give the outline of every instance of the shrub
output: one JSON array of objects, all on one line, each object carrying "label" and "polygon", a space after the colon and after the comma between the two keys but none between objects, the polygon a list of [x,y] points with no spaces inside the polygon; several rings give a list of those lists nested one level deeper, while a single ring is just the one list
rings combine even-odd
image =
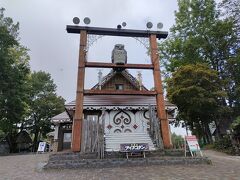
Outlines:
[{"label": "shrub", "polygon": [[235,154],[234,147],[232,145],[231,140],[229,135],[224,136],[222,139],[220,139],[215,142],[214,141],[213,147],[217,150],[230,154]]}]

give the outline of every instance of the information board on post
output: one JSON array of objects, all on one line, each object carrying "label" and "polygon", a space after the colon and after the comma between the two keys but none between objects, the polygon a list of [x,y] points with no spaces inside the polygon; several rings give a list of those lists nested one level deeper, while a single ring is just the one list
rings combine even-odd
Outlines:
[{"label": "information board on post", "polygon": [[190,152],[193,157],[193,154],[199,152],[201,156],[203,156],[201,151],[200,148],[200,147],[197,140],[196,136],[192,135],[193,136],[185,136],[185,157],[186,155],[186,146],[188,146]]},{"label": "information board on post", "polygon": [[39,142],[39,144],[37,152],[45,152],[46,146],[46,142]]},{"label": "information board on post", "polygon": [[147,151],[149,150],[149,146],[148,143],[134,143],[130,144],[120,144],[120,151],[123,152],[127,152],[142,151]]}]

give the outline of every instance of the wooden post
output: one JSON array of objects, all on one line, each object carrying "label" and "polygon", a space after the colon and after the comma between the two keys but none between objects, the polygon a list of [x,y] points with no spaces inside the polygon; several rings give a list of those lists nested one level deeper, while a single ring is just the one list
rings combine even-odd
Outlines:
[{"label": "wooden post", "polygon": [[166,115],[164,98],[163,93],[162,83],[161,76],[160,68],[158,51],[156,35],[152,34],[149,39],[150,42],[151,60],[154,67],[153,71],[154,81],[155,90],[157,93],[156,97],[157,107],[157,114],[161,124],[161,129],[164,147],[166,148],[170,148],[171,146],[170,138],[169,133],[169,125],[168,120]]},{"label": "wooden post", "polygon": [[83,111],[83,99],[84,97],[83,92],[84,88],[85,68],[85,64],[86,50],[87,36],[87,32],[85,31],[81,31],[80,36],[80,42],[79,55],[78,68],[77,83],[76,102],[75,110],[75,114],[73,122],[72,133],[72,151],[75,152],[79,152],[81,149],[81,139],[82,131]]}]

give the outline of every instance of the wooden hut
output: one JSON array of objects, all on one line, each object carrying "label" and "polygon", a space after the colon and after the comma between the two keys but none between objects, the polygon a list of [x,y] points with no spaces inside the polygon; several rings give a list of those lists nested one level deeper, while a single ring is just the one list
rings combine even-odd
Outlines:
[{"label": "wooden hut", "polygon": [[[154,117],[157,122],[159,122],[156,116],[156,97],[147,95],[146,96],[134,94],[136,95],[84,95],[83,109],[84,117],[82,136],[82,151],[86,152],[97,151],[97,143],[98,145],[101,136],[103,139],[104,151],[120,151],[120,144],[125,143],[147,143],[150,150],[154,150],[163,146],[160,141],[157,143],[161,137],[156,138],[156,133],[161,134],[159,126],[158,126],[154,136],[154,121]],[[71,148],[72,132],[72,125],[75,112],[75,100],[65,105],[66,111],[52,118],[52,122],[55,126],[54,145],[54,151],[59,151],[66,150]],[[119,71],[113,69],[101,80],[101,84],[97,83],[92,89],[93,90],[99,89],[103,90],[114,90],[118,91],[125,90],[149,91],[144,85],[139,83],[137,79],[128,72],[127,70]],[[165,100],[165,110],[168,115],[168,120],[171,121],[175,119],[177,107],[169,102]],[[102,134],[98,134],[102,131]]]}]

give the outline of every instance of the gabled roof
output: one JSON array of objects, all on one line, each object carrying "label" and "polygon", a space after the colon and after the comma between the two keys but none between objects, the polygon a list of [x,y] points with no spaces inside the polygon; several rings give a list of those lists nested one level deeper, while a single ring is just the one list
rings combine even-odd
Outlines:
[{"label": "gabled roof", "polygon": [[[84,98],[83,103],[84,109],[91,109],[91,106],[94,110],[95,108],[93,107],[100,107],[98,108],[109,109],[106,107],[130,107],[138,109],[144,108],[148,109],[148,106],[151,105],[156,106],[156,97],[154,96],[133,95],[124,95],[126,96],[118,95],[85,95]],[[65,105],[65,108],[68,109],[75,108],[75,100]],[[171,107],[175,107],[175,105],[165,100],[165,108]]]},{"label": "gabled roof", "polygon": [[[98,110],[102,111],[103,110],[147,110],[149,109],[149,105],[157,107],[156,106],[156,97],[154,96],[133,95],[124,95],[126,96],[118,95],[87,95],[89,96],[84,96],[83,107],[84,110]],[[72,119],[73,114],[75,110],[75,101],[73,101],[65,105],[66,110]],[[168,101],[165,101],[165,109],[168,111],[177,109],[177,107],[173,104]]]},{"label": "gabled roof", "polygon": [[58,122],[56,123],[63,122],[71,122],[71,120],[69,116],[66,111],[63,112],[51,118],[51,122],[54,123],[55,123]]},{"label": "gabled roof", "polygon": [[[114,71],[116,70],[111,70],[107,75],[103,77],[101,86],[103,86],[108,82],[118,73],[119,73],[124,77],[137,89],[139,89],[139,83],[137,79],[133,76],[126,70],[124,70],[120,72]],[[99,87],[99,83],[98,83],[91,89],[97,89]],[[142,89],[146,91],[148,91],[148,89],[143,85],[142,84]]]},{"label": "gabled roof", "polygon": [[[149,109],[149,105],[154,106],[156,106],[156,97],[154,96],[149,96],[139,95],[137,94],[135,95],[85,95],[83,99],[83,109],[86,110],[122,110],[147,110]],[[124,70],[120,72],[113,70],[111,70],[107,75],[103,77],[101,86],[103,87],[105,85],[114,77],[118,74],[120,73],[125,79],[137,89],[140,89],[138,80],[134,77],[126,70]],[[75,109],[75,101],[73,101],[65,105],[65,108],[67,112],[64,112],[52,118],[52,123],[60,123],[71,122],[72,120]],[[170,111],[174,111],[178,108],[176,106],[168,101],[165,101],[165,108],[168,112]],[[91,88],[93,89],[98,89],[99,85],[99,83],[96,84],[96,85]],[[149,91],[146,87],[142,85],[142,90],[145,91]],[[172,115],[168,115],[168,119],[174,119]]]},{"label": "gabled roof", "polygon": [[[149,109],[149,105],[157,107],[156,106],[156,97],[154,96],[131,95],[122,96],[120,95],[87,95],[89,96],[84,96],[83,107],[84,110],[101,110],[99,111],[106,110],[147,110]],[[75,101],[73,101],[65,105],[66,111],[56,116],[51,119],[52,123],[65,123],[72,122],[73,114],[75,110]],[[165,110],[168,111],[168,119],[170,120],[175,119],[175,116],[173,115],[177,109],[177,107],[173,104],[168,101],[165,100]]]}]

